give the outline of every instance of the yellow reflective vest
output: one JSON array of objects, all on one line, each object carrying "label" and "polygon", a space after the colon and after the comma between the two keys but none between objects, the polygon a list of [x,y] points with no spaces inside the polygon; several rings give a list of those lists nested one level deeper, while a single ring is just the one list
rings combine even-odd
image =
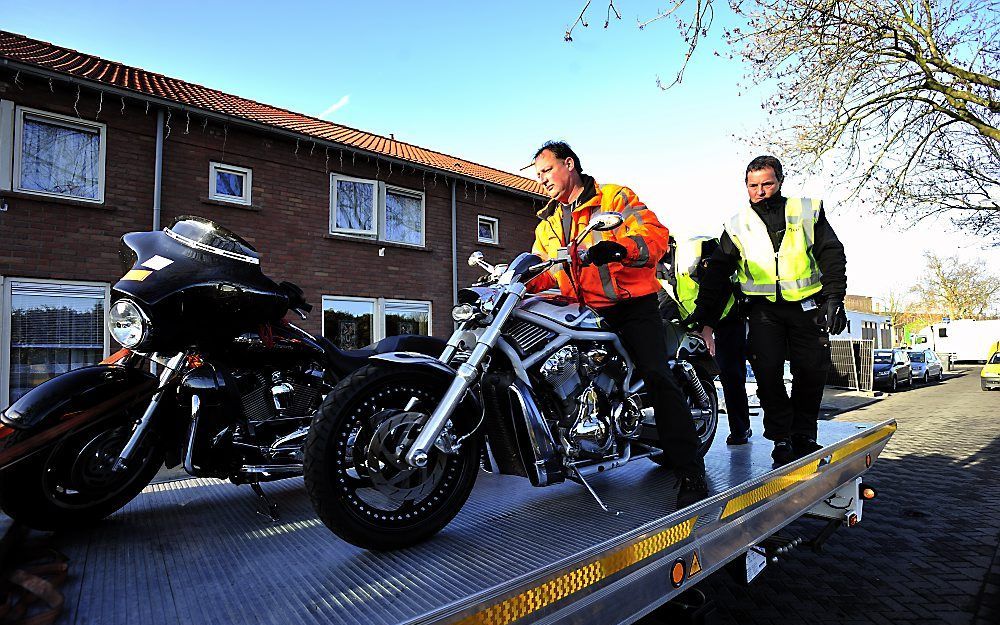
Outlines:
[{"label": "yellow reflective vest", "polygon": [[803,300],[819,292],[822,288],[821,273],[812,251],[815,227],[822,204],[820,200],[804,198],[787,198],[785,209],[785,230],[779,249],[776,253],[765,225],[751,206],[746,206],[730,219],[725,229],[740,252],[741,257],[737,272],[737,279],[743,293],[749,296],[763,296],[772,302],[777,300],[778,291],[784,300],[794,302]]},{"label": "yellow reflective vest", "polygon": [[[690,317],[695,309],[699,290],[699,286],[695,276],[697,269],[703,258],[703,243],[714,238],[707,236],[695,236],[677,242],[674,254],[673,272],[675,277],[676,287],[676,292],[668,280],[660,280],[661,285],[668,294],[677,304],[680,312],[684,318]],[[735,302],[735,298],[731,294],[722,314],[722,318],[727,315]]]}]

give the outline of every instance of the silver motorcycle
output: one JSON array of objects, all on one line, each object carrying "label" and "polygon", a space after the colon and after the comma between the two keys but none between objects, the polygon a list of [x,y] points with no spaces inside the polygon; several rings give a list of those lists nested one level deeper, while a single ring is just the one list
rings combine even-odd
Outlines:
[{"label": "silver motorcycle", "polygon": [[[438,359],[408,351],[371,356],[368,364],[343,379],[326,397],[309,430],[304,465],[305,485],[318,516],[338,536],[359,547],[380,550],[402,548],[423,541],[445,527],[466,502],[480,469],[525,477],[537,488],[570,480],[583,484],[604,509],[608,509],[587,483],[588,477],[645,457],[664,464],[650,401],[635,366],[616,334],[608,330],[596,312],[558,295],[528,293],[527,284],[538,274],[586,255],[578,246],[591,232],[612,230],[623,224],[620,214],[608,213],[598,215],[558,258],[546,261],[524,252],[508,265],[489,265],[478,251],[469,260],[489,272],[477,285],[462,290],[452,315],[458,326]],[[669,366],[685,394],[699,438],[699,454],[703,456],[711,445],[718,425],[718,408],[712,380],[718,369],[699,335],[668,324]]]}]

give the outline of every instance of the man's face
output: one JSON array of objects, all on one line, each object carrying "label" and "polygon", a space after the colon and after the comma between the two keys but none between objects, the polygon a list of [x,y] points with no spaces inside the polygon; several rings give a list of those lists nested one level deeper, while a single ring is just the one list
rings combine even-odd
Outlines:
[{"label": "man's face", "polygon": [[580,180],[575,168],[575,164],[572,158],[559,159],[549,150],[543,150],[535,160],[534,164],[539,182],[543,185],[546,194],[551,198],[563,203],[568,203],[570,195]]},{"label": "man's face", "polygon": [[773,168],[767,167],[760,170],[748,172],[746,178],[746,185],[750,201],[756,203],[766,200],[776,195],[780,192],[780,183],[778,180]]}]

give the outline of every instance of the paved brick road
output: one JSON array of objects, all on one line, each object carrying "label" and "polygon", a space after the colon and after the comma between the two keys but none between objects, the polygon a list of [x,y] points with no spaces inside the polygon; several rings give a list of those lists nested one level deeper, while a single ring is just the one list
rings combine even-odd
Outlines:
[{"label": "paved brick road", "polygon": [[[863,623],[930,623],[992,625],[1000,624],[1000,559],[996,559],[1000,535],[1000,473],[995,465],[1000,458],[1000,392],[984,393],[979,389],[978,368],[970,367],[940,384],[905,390],[875,404],[838,416],[842,420],[873,422],[895,417],[898,430],[870,472],[868,480],[879,488],[879,499],[866,505],[863,522],[853,530],[841,529],[832,536],[822,556],[803,549],[792,553],[789,559],[770,568],[747,589],[720,573],[699,586],[716,601],[718,624]],[[801,520],[788,527],[790,531],[811,536],[818,527],[812,520]]]}]

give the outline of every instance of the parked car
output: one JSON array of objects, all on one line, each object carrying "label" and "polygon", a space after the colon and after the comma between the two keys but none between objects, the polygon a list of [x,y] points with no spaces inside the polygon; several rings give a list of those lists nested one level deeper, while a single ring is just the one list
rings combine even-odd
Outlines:
[{"label": "parked car", "polygon": [[987,363],[981,371],[981,388],[985,391],[1000,388],[1000,351],[995,351],[987,361]]},{"label": "parked car", "polygon": [[874,351],[874,386],[880,388],[886,388],[891,392],[897,391],[899,385],[904,383],[912,387],[913,382],[913,375],[907,351],[900,349],[880,349]]},{"label": "parked car", "polygon": [[908,352],[911,365],[911,371],[914,378],[922,383],[927,384],[930,380],[941,381],[943,377],[943,366],[941,361],[932,350],[912,350]]}]

